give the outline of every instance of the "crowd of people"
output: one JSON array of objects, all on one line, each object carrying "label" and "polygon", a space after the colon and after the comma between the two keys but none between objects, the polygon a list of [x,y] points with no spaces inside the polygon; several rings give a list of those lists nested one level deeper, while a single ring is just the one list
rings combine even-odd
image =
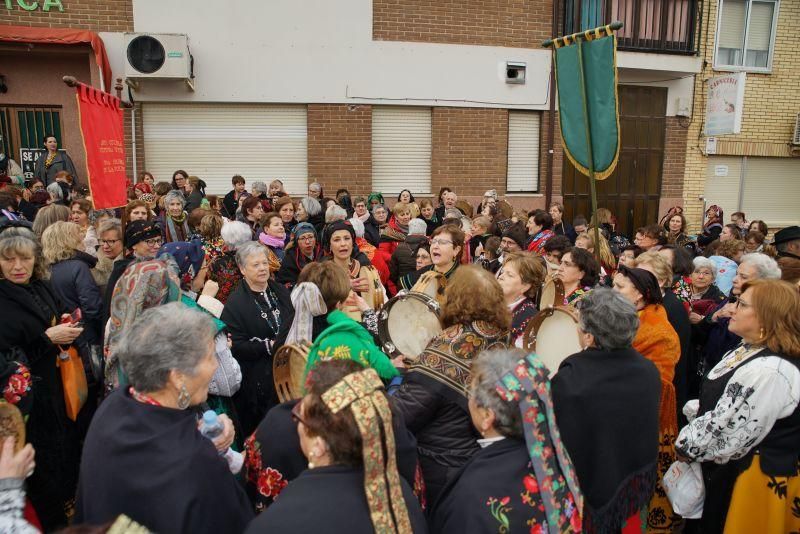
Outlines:
[{"label": "crowd of people", "polygon": [[[0,192],[0,343],[3,397],[23,415],[27,447],[15,447],[11,430],[0,452],[0,531],[65,531],[164,532],[780,532],[800,531],[800,226],[770,232],[765,223],[735,212],[728,224],[719,206],[708,207],[699,235],[688,235],[686,217],[679,206],[629,237],[617,232],[614,215],[607,209],[566,221],[562,204],[525,212],[513,209],[491,190],[473,207],[444,187],[436,199],[419,199],[407,189],[388,201],[379,191],[362,197],[340,188],[330,197],[316,181],[300,199],[289,196],[280,180],[248,183],[237,174],[227,196],[206,195],[204,181],[180,169],[166,182],[144,172],[129,189],[130,202],[119,210],[94,210],[88,190],[80,187],[56,148],[50,166],[26,184],[6,183]],[[402,354],[385,336],[387,309],[410,293],[425,293],[441,327],[418,354]],[[573,317],[580,350],[548,368],[528,345],[544,313],[556,308]],[[700,466],[705,489],[702,517],[683,518],[676,513],[662,480],[676,461]],[[302,353],[302,393],[290,399],[277,385],[276,356],[286,348]],[[209,409],[218,426],[206,424]]]}]

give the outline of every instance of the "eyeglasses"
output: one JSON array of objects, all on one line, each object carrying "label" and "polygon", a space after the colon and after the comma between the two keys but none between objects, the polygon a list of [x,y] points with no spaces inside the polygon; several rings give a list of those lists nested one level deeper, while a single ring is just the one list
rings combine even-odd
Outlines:
[{"label": "eyeglasses", "polygon": [[306,235],[298,238],[298,241],[309,242],[311,242],[315,240],[315,237],[311,235]]},{"label": "eyeglasses", "polygon": [[112,246],[116,243],[120,241],[120,239],[116,239],[112,240],[100,240],[99,243],[103,246]]},{"label": "eyeglasses", "polygon": [[162,239],[158,238],[154,238],[152,239],[148,239],[143,241],[150,247],[160,247],[163,243]]},{"label": "eyeglasses", "polygon": [[436,238],[431,240],[431,245],[453,245],[454,243],[453,241],[444,239]]},{"label": "eyeglasses", "polygon": [[306,426],[308,426],[302,417],[302,402],[297,402],[291,411],[291,416],[292,420],[296,423],[302,423]]}]

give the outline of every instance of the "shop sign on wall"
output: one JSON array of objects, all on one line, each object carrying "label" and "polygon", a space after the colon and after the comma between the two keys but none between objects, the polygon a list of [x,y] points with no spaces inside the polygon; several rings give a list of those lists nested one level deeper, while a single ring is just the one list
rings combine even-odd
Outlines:
[{"label": "shop sign on wall", "polygon": [[709,78],[707,90],[708,93],[705,128],[705,136],[715,136],[740,133],[743,113],[745,85],[745,73],[741,72]]},{"label": "shop sign on wall", "polygon": [[30,11],[42,10],[40,11],[48,12],[52,9],[56,9],[60,12],[63,12],[64,10],[61,0],[42,0],[41,2],[38,0],[0,0],[0,1],[4,1],[6,10],[19,9]]}]

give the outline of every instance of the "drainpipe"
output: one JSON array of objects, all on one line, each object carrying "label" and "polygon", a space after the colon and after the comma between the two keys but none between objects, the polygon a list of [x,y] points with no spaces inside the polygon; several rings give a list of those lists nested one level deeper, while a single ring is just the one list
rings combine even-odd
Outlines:
[{"label": "drainpipe", "polygon": [[[549,111],[547,145],[547,169],[545,199],[545,209],[548,209],[552,200],[553,176],[554,148],[555,110],[555,96],[556,92],[554,66],[551,58],[551,64],[549,88]],[[552,37],[558,36],[558,15],[561,4],[560,0],[553,0],[552,22],[551,33]]]}]

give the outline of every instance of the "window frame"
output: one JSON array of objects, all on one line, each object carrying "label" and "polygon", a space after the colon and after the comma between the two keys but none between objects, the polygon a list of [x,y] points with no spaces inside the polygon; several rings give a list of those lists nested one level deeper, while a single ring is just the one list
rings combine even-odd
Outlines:
[{"label": "window frame", "polygon": [[[718,60],[719,56],[720,31],[722,24],[722,13],[725,0],[719,0],[718,5],[714,48],[713,67],[714,71],[729,72],[747,72],[771,74],[772,71],[780,6],[780,0],[745,0],[747,3],[745,19],[745,29],[743,54],[741,66],[720,64]],[[751,67],[745,65],[746,61],[747,48],[750,26],[750,18],[752,5],[754,1],[770,3],[774,4],[773,19],[771,29],[768,62],[766,67]]]}]

